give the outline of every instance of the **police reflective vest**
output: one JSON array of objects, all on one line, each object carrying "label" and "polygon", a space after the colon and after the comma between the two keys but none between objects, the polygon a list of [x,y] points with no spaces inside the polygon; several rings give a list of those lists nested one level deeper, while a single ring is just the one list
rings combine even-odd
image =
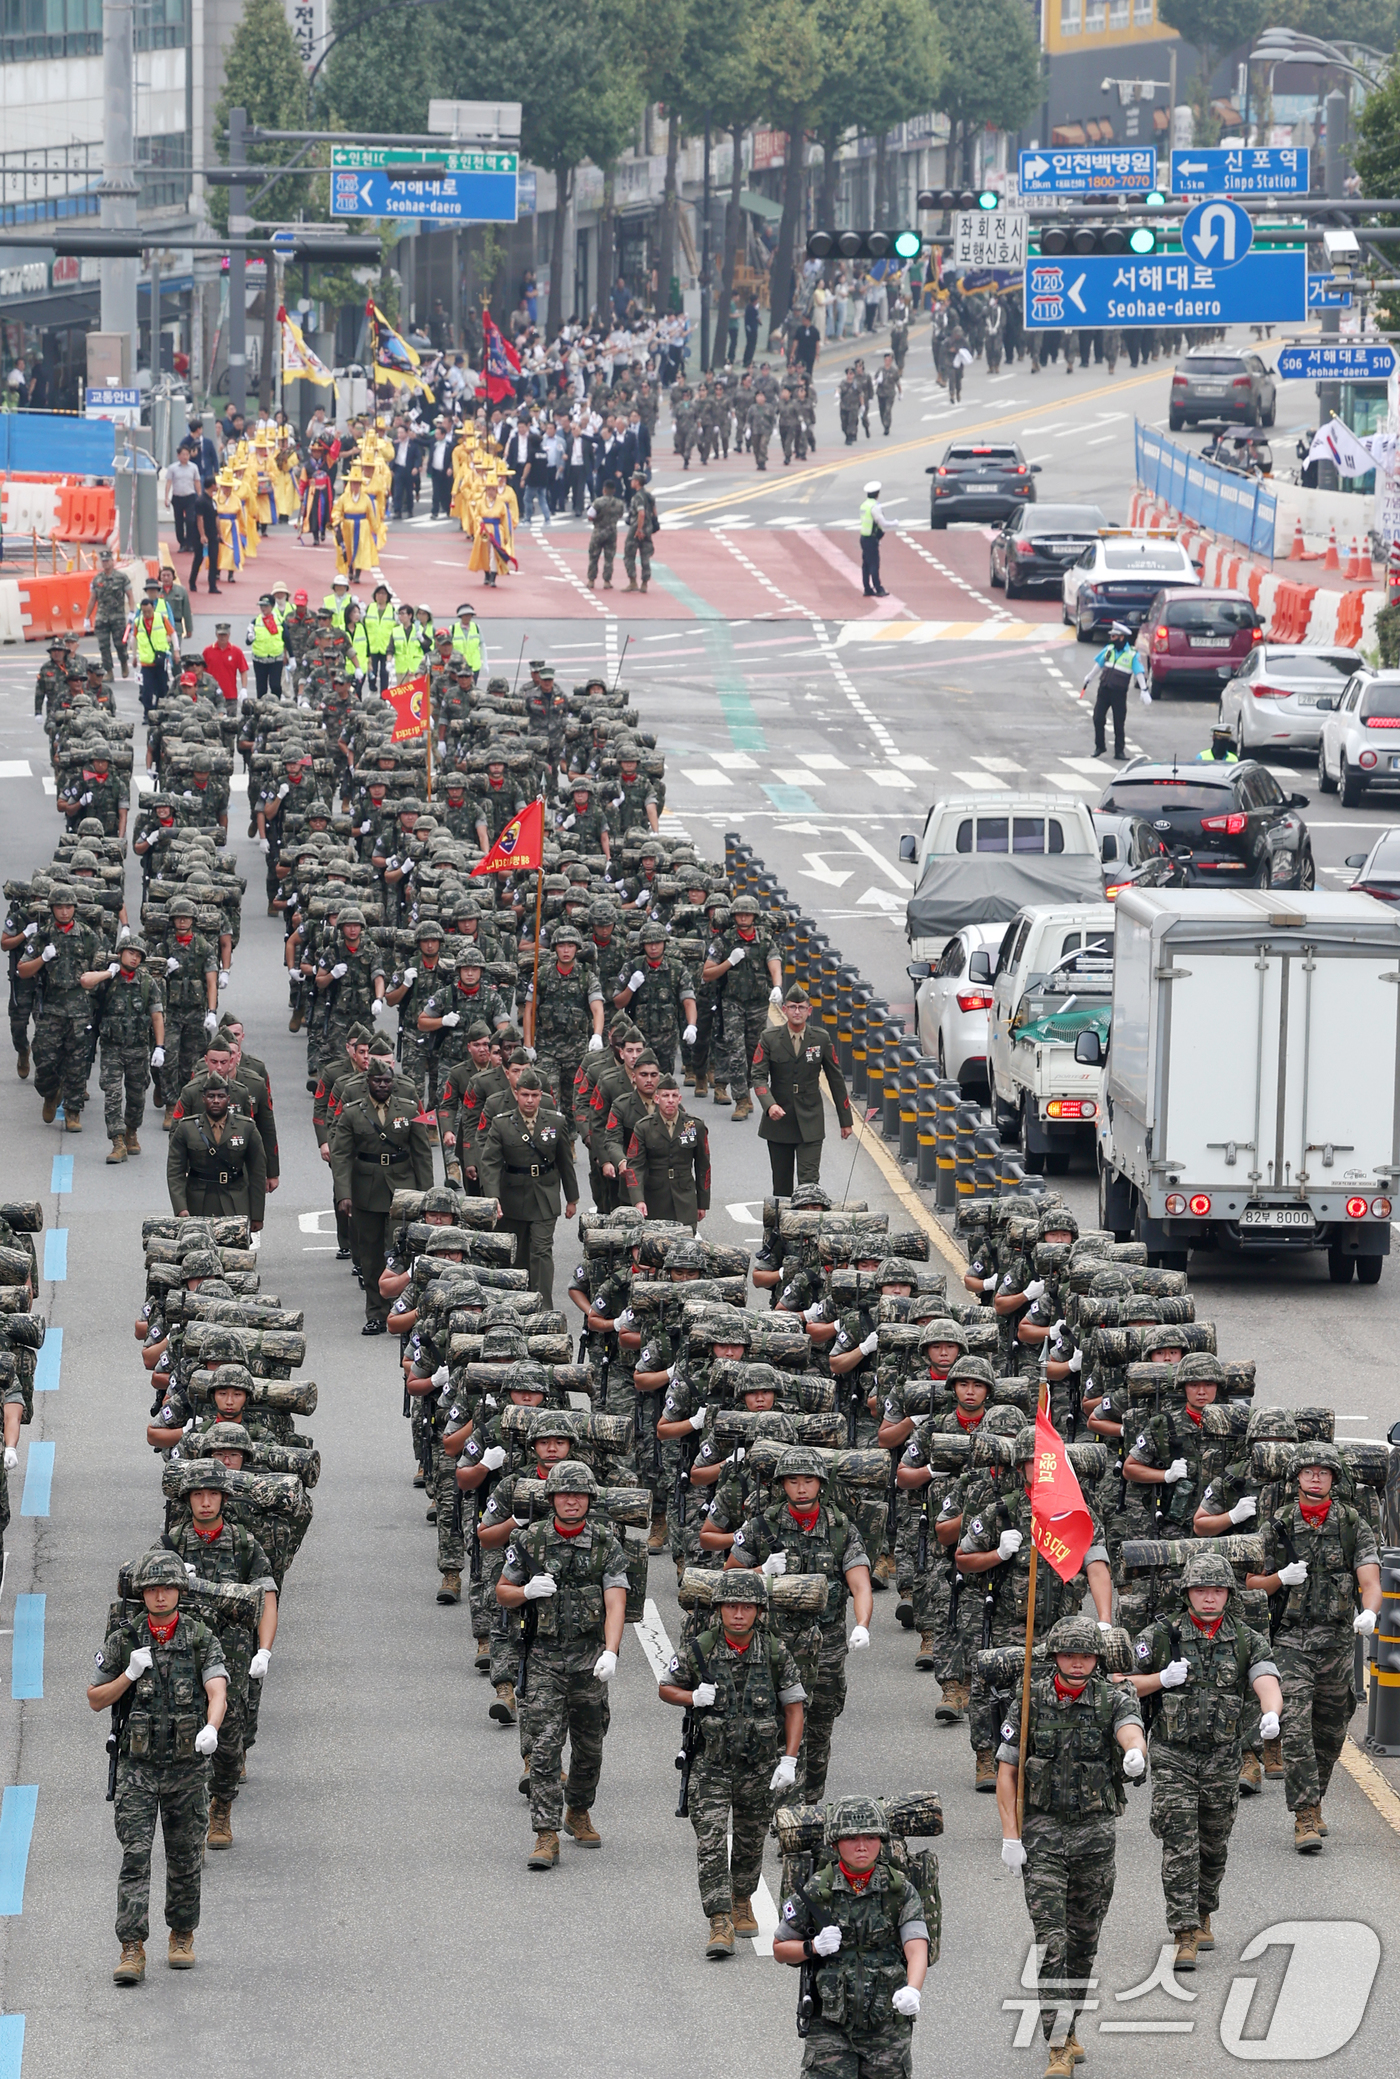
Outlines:
[{"label": "police reflective vest", "polygon": [[281,622],[274,609],[260,612],[253,621],[251,646],[253,658],[260,661],[265,660],[282,661],[286,654]]},{"label": "police reflective vest", "polygon": [[1238,762],[1237,754],[1232,750],[1219,750],[1209,747],[1198,754],[1196,762]]},{"label": "police reflective vest", "polygon": [[381,608],[377,602],[372,602],[365,610],[363,624],[369,654],[373,656],[387,655],[393,647],[396,636],[402,632],[393,607],[387,604]]},{"label": "police reflective vest", "polygon": [[138,661],[142,666],[153,664],[168,655],[170,650],[170,640],[166,620],[158,610],[148,628],[143,614],[138,614],[134,626],[135,643]]},{"label": "police reflective vest", "polygon": [[323,607],[331,612],[334,627],[344,632],[346,608],[353,602],[348,592],[338,594],[333,592],[323,598]]},{"label": "police reflective vest", "polygon": [[883,532],[878,527],[875,515],[875,501],[867,497],[861,502],[859,523],[861,537],[868,537]]},{"label": "police reflective vest", "polygon": [[460,620],[454,620],[452,627],[452,645],[454,653],[462,656],[472,672],[479,672],[482,665],[482,646],[479,628],[473,615],[464,628]]},{"label": "police reflective vest", "polygon": [[423,671],[424,663],[424,652],[415,630],[404,631],[400,626],[395,632],[393,650],[393,666],[396,677],[400,682]]}]

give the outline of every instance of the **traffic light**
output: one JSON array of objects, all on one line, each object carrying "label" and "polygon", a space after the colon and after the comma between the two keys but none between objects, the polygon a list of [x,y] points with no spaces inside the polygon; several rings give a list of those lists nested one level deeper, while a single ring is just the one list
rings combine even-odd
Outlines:
[{"label": "traffic light", "polygon": [[[882,230],[843,230],[838,232],[816,231],[809,233],[806,242],[806,257],[817,260],[836,259],[885,259],[894,254],[901,258],[917,257],[923,246],[918,233],[904,232],[895,234]],[[912,246],[902,246],[900,240],[913,240]]]},{"label": "traffic light", "polygon": [[1111,256],[1130,253],[1136,256],[1145,256],[1157,251],[1158,233],[1151,226],[1116,224],[1109,225],[1080,224],[1047,226],[1040,233],[1039,243],[1042,256],[1052,256],[1070,253],[1083,256],[1098,254]]},{"label": "traffic light", "polygon": [[893,240],[893,250],[895,257],[903,261],[918,259],[922,255],[923,247],[922,234],[916,230],[905,230],[895,234]]},{"label": "traffic light", "polygon": [[939,191],[927,190],[918,192],[916,201],[919,211],[960,212],[994,212],[1002,207],[1003,197],[995,191]]}]

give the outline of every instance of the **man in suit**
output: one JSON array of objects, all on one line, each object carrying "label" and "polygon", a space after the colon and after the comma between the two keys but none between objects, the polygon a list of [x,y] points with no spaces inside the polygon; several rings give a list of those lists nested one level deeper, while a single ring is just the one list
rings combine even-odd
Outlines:
[{"label": "man in suit", "polygon": [[407,519],[412,513],[417,479],[421,466],[422,453],[419,442],[411,436],[406,421],[399,421],[396,426],[396,443],[393,462],[391,466],[392,508],[394,518]]},{"label": "man in suit", "polygon": [[191,458],[200,475],[201,482],[216,475],[219,464],[219,453],[215,442],[205,430],[202,418],[191,417],[186,438],[191,454]]},{"label": "man in suit", "polygon": [[651,432],[636,409],[631,412],[623,443],[627,474],[624,481],[630,481],[633,475],[640,472],[644,481],[649,481],[651,470]]},{"label": "man in suit", "polygon": [[572,510],[575,517],[583,517],[585,495],[591,477],[594,449],[594,441],[583,420],[575,420],[566,434],[568,445],[568,479]]},{"label": "man in suit", "polygon": [[853,1130],[851,1107],[834,1044],[823,1028],[809,1033],[810,1000],[800,985],[792,984],[783,999],[784,1027],[767,1029],[760,1038],[753,1060],[753,1089],[764,1114],[758,1133],[768,1144],[774,1195],[791,1196],[795,1181],[805,1184],[819,1182],[825,1123],[820,1083],[823,1074],[837,1109],[843,1141]]},{"label": "man in suit", "polygon": [[504,457],[510,484],[516,498],[518,508],[524,512],[524,487],[527,482],[536,438],[528,418],[522,413],[505,444]]},{"label": "man in suit", "polygon": [[194,551],[188,590],[192,596],[197,592],[200,569],[207,553],[209,571],[208,592],[216,595],[220,589],[218,582],[218,517],[213,495],[216,488],[216,478],[211,474],[205,480],[189,519],[190,543]]},{"label": "man in suit", "polygon": [[439,418],[434,437],[429,449],[429,471],[432,490],[432,518],[450,516],[452,474],[452,459],[455,443],[451,435],[450,422],[445,418]]}]

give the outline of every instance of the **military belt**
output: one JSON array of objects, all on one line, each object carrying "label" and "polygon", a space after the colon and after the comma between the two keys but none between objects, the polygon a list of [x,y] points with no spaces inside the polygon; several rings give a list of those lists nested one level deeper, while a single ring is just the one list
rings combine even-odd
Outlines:
[{"label": "military belt", "polygon": [[527,1165],[504,1164],[508,1173],[528,1176],[534,1178],[553,1175],[556,1169],[556,1163],[551,1161],[543,1164]]},{"label": "military belt", "polygon": [[371,1154],[357,1153],[355,1159],[364,1164],[382,1167],[388,1167],[409,1159],[409,1150],[403,1149]]},{"label": "military belt", "polygon": [[236,1169],[219,1171],[214,1175],[203,1180],[207,1182],[212,1181],[221,1186],[233,1184],[241,1184],[245,1178],[245,1171],[241,1166]]}]

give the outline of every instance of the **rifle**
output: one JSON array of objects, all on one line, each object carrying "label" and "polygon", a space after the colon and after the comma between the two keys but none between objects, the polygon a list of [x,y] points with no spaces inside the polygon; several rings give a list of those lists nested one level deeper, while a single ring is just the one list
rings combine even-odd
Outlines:
[{"label": "rifle", "polygon": [[[1271,1642],[1275,1639],[1285,1613],[1291,1590],[1281,1585],[1279,1591],[1269,1598],[1269,1621]],[[1275,1524],[1286,1551],[1288,1564],[1296,1563],[1297,1555],[1291,1533],[1279,1519],[1274,1518]]]},{"label": "rifle", "polygon": [[479,1490],[473,1493],[473,1515],[469,1561],[469,1577],[472,1582],[479,1585],[482,1578],[482,1550],[480,1542],[480,1522],[481,1514]]},{"label": "rifle", "polygon": [[[693,1703],[685,1708],[682,1731],[682,1744],[675,1760],[675,1767],[680,1771],[681,1779],[675,1816],[685,1818],[689,1816],[689,1790],[690,1776],[700,1741],[701,1721],[713,1707],[697,1707]],[[708,1671],[697,1640],[692,1640],[691,1651],[703,1682],[708,1680]]]},{"label": "rifle", "polygon": [[917,1569],[921,1574],[927,1570],[930,1546],[930,1504],[933,1481],[931,1477],[924,1490],[921,1505],[917,1550]]},{"label": "rifle", "polygon": [[433,1449],[436,1406],[424,1404],[424,1421],[419,1459],[426,1485],[431,1491],[434,1481],[434,1454]]},{"label": "rifle", "polygon": [[855,1450],[857,1443],[858,1415],[864,1396],[858,1382],[858,1374],[852,1374],[848,1395],[846,1412],[847,1430],[847,1449]]},{"label": "rifle", "polygon": [[[817,1995],[816,1982],[819,1960],[814,1956],[803,1960],[799,1968],[799,1984],[796,2023],[797,2034],[801,2040],[806,2038],[816,2014]],[[816,1915],[818,1922],[818,1932],[832,1923],[828,1915]],[[813,1910],[812,1903],[804,1888],[801,1895],[809,1910]]]},{"label": "rifle", "polygon": [[[892,1555],[897,1534],[897,1515],[898,1493],[897,1474],[901,1454],[897,1448],[890,1452],[890,1466],[886,1526],[887,1538]],[[927,1549],[926,1527],[921,1533],[925,1562]]]},{"label": "rifle", "polygon": [[106,1802],[115,1802],[120,1739],[130,1714],[134,1687],[134,1683],[111,1707],[111,1722],[105,1745],[108,1758]]},{"label": "rifle", "polygon": [[673,1495],[674,1511],[679,1521],[684,1522],[685,1494],[690,1484],[690,1472],[693,1461],[694,1439],[690,1444],[682,1443],[678,1460]]},{"label": "rifle", "polygon": [[528,1693],[528,1657],[535,1638],[538,1626],[538,1607],[533,1601],[526,1605],[522,1619],[517,1668],[516,1692],[517,1702],[525,1700]]}]

